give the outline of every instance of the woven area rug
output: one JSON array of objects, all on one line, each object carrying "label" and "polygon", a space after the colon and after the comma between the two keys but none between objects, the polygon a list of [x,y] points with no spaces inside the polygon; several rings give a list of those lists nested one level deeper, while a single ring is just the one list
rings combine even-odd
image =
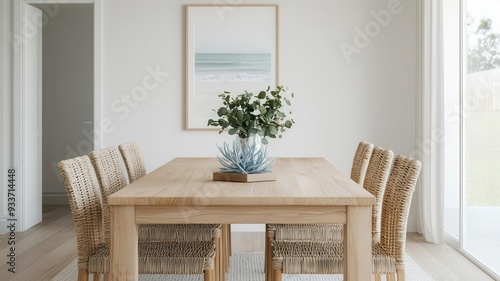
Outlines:
[{"label": "woven area rug", "polygon": [[[264,253],[235,253],[231,258],[230,271],[228,274],[228,281],[264,281],[264,275],[263,271],[264,257]],[[412,258],[407,255],[406,259],[407,263],[406,268],[406,281],[432,281],[433,279],[422,269],[418,265]],[[139,281],[203,281],[203,275],[148,275],[144,274],[139,276]],[[285,281],[332,281],[343,280],[342,275],[283,275]],[[77,261],[75,259],[52,279],[52,281],[77,281]]]}]

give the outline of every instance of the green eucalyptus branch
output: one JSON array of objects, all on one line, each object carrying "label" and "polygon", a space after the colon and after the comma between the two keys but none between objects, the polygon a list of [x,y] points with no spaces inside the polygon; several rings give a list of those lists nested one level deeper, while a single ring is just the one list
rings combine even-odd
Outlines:
[{"label": "green eucalyptus branch", "polygon": [[[294,123],[294,119],[289,119],[287,115],[282,109],[286,106],[291,106],[291,101],[286,95],[286,89],[282,86],[277,86],[276,90],[271,90],[269,86],[266,91],[261,91],[255,96],[247,91],[232,98],[229,91],[218,95],[222,100],[223,106],[218,109],[214,109],[219,118],[217,119],[209,119],[207,126],[221,127],[219,133],[223,132],[227,129],[229,135],[237,135],[241,138],[246,138],[252,135],[258,134],[263,137],[262,142],[266,145],[268,142],[267,137],[271,138],[282,137],[282,133],[291,128]],[[293,98],[294,94],[289,95]]]}]

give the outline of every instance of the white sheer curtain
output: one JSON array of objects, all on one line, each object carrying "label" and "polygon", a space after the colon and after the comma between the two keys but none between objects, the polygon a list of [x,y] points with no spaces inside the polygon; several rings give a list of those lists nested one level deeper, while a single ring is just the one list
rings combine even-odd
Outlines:
[{"label": "white sheer curtain", "polygon": [[443,218],[443,209],[444,171],[443,167],[444,153],[443,147],[444,141],[444,113],[443,68],[442,11],[442,1],[428,0],[421,0],[420,5],[420,20],[421,66],[419,110],[419,138],[418,149],[420,159],[423,165],[420,177],[418,195],[419,212],[418,217],[418,230],[424,237],[427,242],[442,244],[444,231]]}]

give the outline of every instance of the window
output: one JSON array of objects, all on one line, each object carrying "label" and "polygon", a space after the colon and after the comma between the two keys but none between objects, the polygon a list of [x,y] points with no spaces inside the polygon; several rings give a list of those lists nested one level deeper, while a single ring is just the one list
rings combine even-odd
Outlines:
[{"label": "window", "polygon": [[500,0],[466,0],[458,1],[444,0],[443,6],[445,85],[445,120],[446,132],[445,157],[445,230],[450,240],[455,241],[456,246],[475,262],[493,275],[500,276],[500,93],[500,13]]}]

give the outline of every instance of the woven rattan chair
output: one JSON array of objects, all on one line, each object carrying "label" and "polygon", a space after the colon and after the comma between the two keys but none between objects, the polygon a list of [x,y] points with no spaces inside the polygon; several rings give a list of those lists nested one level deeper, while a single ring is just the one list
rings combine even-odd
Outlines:
[{"label": "woven rattan chair", "polygon": [[119,150],[121,154],[126,167],[127,172],[130,184],[137,180],[146,175],[145,164],[141,153],[138,146],[136,142],[129,142],[119,145]]},{"label": "woven rattan chair", "polygon": [[[125,164],[130,183],[135,181],[146,175],[146,171],[144,161],[141,153],[137,143],[133,142],[127,142],[129,143],[120,144],[119,149]],[[229,258],[231,254],[231,232],[229,223],[222,225],[222,242],[221,249],[224,261],[223,263],[224,271],[227,272],[229,268]]]},{"label": "woven rattan chair", "polygon": [[[104,279],[108,281],[109,263],[109,241],[106,241],[102,212],[101,191],[92,165],[87,155],[59,162],[59,166],[67,191],[76,232],[78,264],[78,281],[88,280],[89,273],[94,273],[94,280],[101,280],[100,275],[104,273]],[[216,243],[212,241],[191,242],[181,241],[179,242],[139,242],[138,246],[139,262],[139,272],[150,274],[204,274],[204,281],[215,281],[214,263],[216,251]]]},{"label": "woven rattan chair", "polygon": [[[421,167],[421,162],[401,155],[396,157],[388,179],[382,205],[382,220],[380,242],[372,242],[372,271],[378,281],[382,274],[387,274],[388,280],[395,280],[396,276],[398,281],[405,280],[405,250],[407,221],[412,197]],[[323,241],[319,242],[301,241],[272,241],[272,262],[273,274],[269,280],[282,281],[282,274],[343,274],[343,243],[336,241]]]},{"label": "woven rattan chair", "polygon": [[358,145],[353,161],[351,169],[351,179],[360,184],[363,184],[368,166],[370,161],[374,145],[365,141],[361,141]]},{"label": "woven rattan chair", "polygon": [[379,147],[374,147],[369,163],[364,180],[363,187],[373,195],[376,197],[376,202],[372,209],[372,239],[376,242],[380,241],[380,236],[381,218],[383,197],[392,163],[394,156],[393,151]]},{"label": "woven rattan chair", "polygon": [[[378,147],[374,149],[374,145],[363,141],[359,143],[353,162],[351,175],[351,179],[359,183],[364,182],[365,188],[375,196],[381,200],[389,172],[390,167],[393,157],[392,151]],[[271,264],[269,256],[271,255],[270,244],[273,240],[294,241],[341,241],[343,237],[343,225],[339,224],[271,224],[266,226],[266,246],[265,265],[267,278],[271,275]],[[373,209],[373,217],[374,225],[381,225],[374,222],[380,222],[380,204]],[[374,229],[380,229],[380,227]]]},{"label": "woven rattan chair", "polygon": [[[95,169],[101,189],[103,208],[104,232],[107,241],[109,238],[110,217],[108,203],[108,196],[121,189],[127,185],[126,177],[122,168],[120,153],[116,147],[111,147],[99,150],[90,152],[90,159]],[[140,241],[215,241],[219,247],[221,236],[221,224],[145,224],[139,226],[138,235]],[[217,279],[219,275],[220,247],[218,249],[216,273]]]},{"label": "woven rattan chair", "polygon": [[[145,164],[141,153],[138,145],[134,142],[127,142],[129,143],[119,144],[119,150],[125,164],[130,183],[135,181],[146,175]],[[221,245],[220,249],[222,258],[221,264],[223,272],[227,272],[229,268],[229,258],[231,254],[231,230],[229,224],[222,225]],[[151,235],[161,233],[156,231],[148,231],[153,229],[149,228],[147,229],[143,229],[143,234],[147,234],[146,230]],[[190,229],[186,229],[184,233],[187,234]],[[201,232],[193,233],[194,235],[198,234]],[[192,229],[193,226],[186,226]]]}]

